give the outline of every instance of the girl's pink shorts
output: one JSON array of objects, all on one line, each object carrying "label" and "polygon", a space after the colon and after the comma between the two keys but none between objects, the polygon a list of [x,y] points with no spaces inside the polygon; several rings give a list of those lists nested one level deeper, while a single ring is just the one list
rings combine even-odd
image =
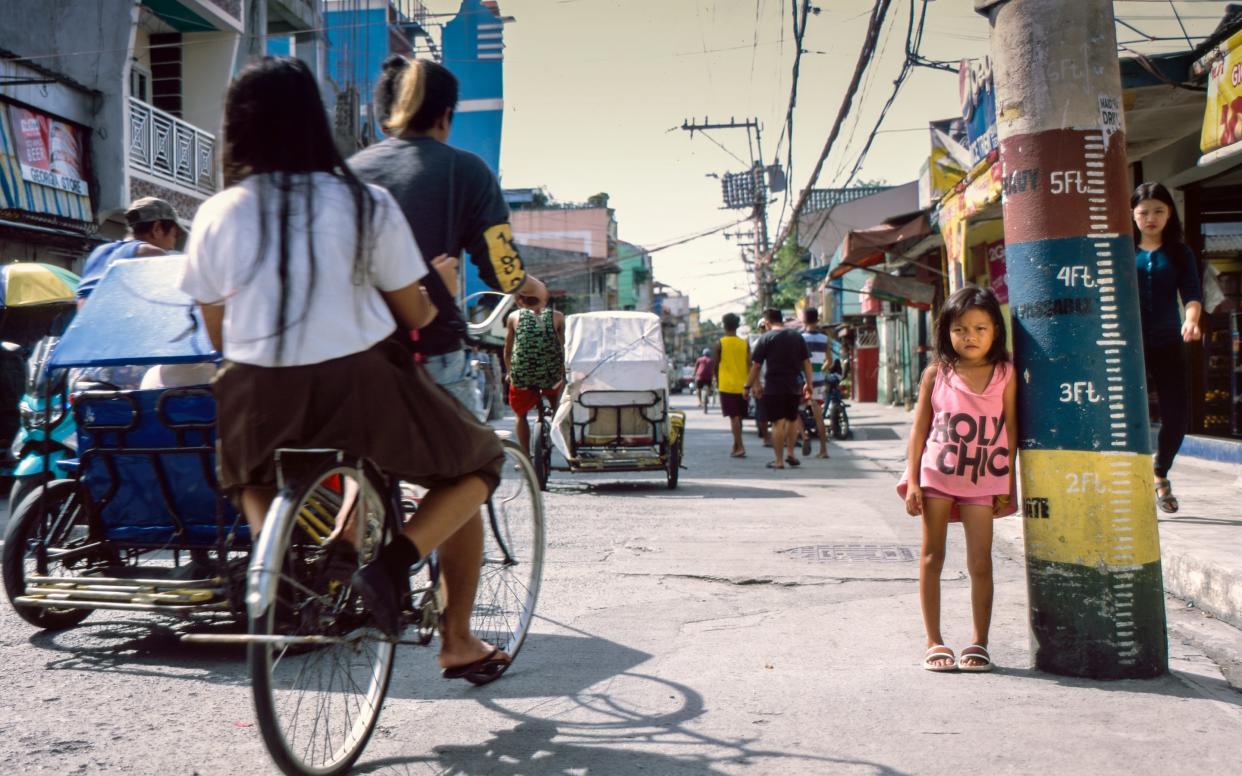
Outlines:
[{"label": "girl's pink shorts", "polygon": [[948,494],[929,487],[923,487],[923,499],[935,498],[955,502],[960,505],[975,505],[992,507],[993,503],[993,496],[957,496]]}]

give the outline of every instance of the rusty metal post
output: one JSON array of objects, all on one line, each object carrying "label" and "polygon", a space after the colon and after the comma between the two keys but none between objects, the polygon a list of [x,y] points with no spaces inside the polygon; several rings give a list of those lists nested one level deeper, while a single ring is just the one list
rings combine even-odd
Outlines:
[{"label": "rusty metal post", "polygon": [[1111,0],[976,0],[976,8],[989,16],[1004,194],[1004,222],[1015,357],[1019,379],[1020,461],[1033,650],[1037,668],[1057,674],[1105,679],[1151,677],[1167,672],[1167,636],[1152,475],[1151,448],[1131,222],[1120,75]]}]

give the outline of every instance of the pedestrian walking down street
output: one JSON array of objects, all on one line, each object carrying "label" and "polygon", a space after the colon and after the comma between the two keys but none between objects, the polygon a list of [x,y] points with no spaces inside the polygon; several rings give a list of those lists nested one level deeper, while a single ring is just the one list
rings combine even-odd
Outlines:
[{"label": "pedestrian walking down street", "polygon": [[731,458],[744,458],[746,454],[743,441],[742,421],[746,414],[747,401],[745,387],[750,359],[749,344],[736,334],[741,320],[735,313],[728,313],[721,317],[725,334],[714,346],[715,373],[722,415],[729,419],[732,436]]},{"label": "pedestrian walking down street", "polygon": [[564,314],[551,308],[537,298],[518,297],[522,308],[511,313],[507,318],[503,360],[510,381],[509,405],[516,417],[515,427],[518,444],[530,455],[530,428],[527,415],[537,404],[541,395],[549,401],[551,410],[555,411],[564,379]]},{"label": "pedestrian walking down street", "polygon": [[[1137,275],[1145,359],[1149,385],[1157,393],[1160,427],[1153,467],[1157,502],[1162,512],[1177,513],[1180,504],[1173,493],[1168,473],[1185,437],[1189,413],[1188,370],[1184,343],[1201,339],[1202,292],[1194,254],[1183,238],[1183,228],[1171,195],[1161,183],[1146,182],[1136,188],[1131,198],[1133,212]],[[1185,309],[1185,320],[1180,319],[1178,295]]]},{"label": "pedestrian walking down street", "polygon": [[[1016,487],[1011,457],[1017,443],[1015,371],[1006,348],[1006,328],[997,297],[990,289],[968,285],[949,296],[935,324],[935,358],[922,375],[908,446],[907,467],[897,487],[911,516],[922,516],[923,529],[919,592],[928,645],[922,663],[925,670],[983,672],[993,669],[988,647],[993,595],[992,562],[993,518],[1015,513]],[[961,521],[964,527],[968,570],[971,579],[972,641],[957,658],[944,641],[940,627],[941,613],[940,578],[944,562],[948,523]]]},{"label": "pedestrian walking down street", "polygon": [[700,356],[695,363],[695,387],[699,406],[706,412],[711,398],[712,384],[715,371],[715,362],[712,356],[712,349],[704,348]]},{"label": "pedestrian walking down street", "polygon": [[[805,341],[799,332],[785,328],[780,310],[769,307],[764,314],[770,330],[759,338],[752,354],[750,371],[744,388],[753,392],[772,424],[771,434],[775,460],[767,464],[768,468],[783,469],[786,465],[796,467],[802,465],[795,454],[801,424],[799,414],[800,402],[809,398],[813,379],[809,352]],[[803,386],[799,387],[799,373],[803,376]],[[761,383],[759,378],[761,369],[765,370]]]},{"label": "pedestrian walking down street", "polygon": [[803,313],[804,330],[801,335],[806,342],[811,360],[813,380],[809,406],[815,422],[819,439],[819,450],[817,457],[821,459],[829,458],[827,447],[827,433],[824,418],[824,407],[826,400],[826,379],[825,368],[830,345],[828,336],[818,327],[819,317],[818,308],[808,306]]},{"label": "pedestrian walking down street", "polygon": [[[371,562],[354,572],[351,579],[379,628],[393,636],[400,628],[400,595],[408,591],[410,566],[435,549],[443,566],[478,570],[483,552],[467,528],[499,480],[505,454],[494,432],[445,394],[412,359],[397,335],[431,323],[437,311],[420,284],[430,273],[397,202],[385,189],[360,182],[339,156],[313,74],[301,59],[266,56],[246,67],[231,84],[225,103],[222,160],[226,187],[198,208],[187,249],[188,261],[180,287],[199,304],[205,328],[225,362],[212,386],[218,408],[218,476],[221,489],[237,499],[256,537],[276,491],[275,451],[283,447],[344,450],[369,459],[386,474],[427,487],[416,514]],[[470,632],[474,587],[450,586],[448,596],[465,599],[442,616],[440,662],[446,676],[500,676],[510,659]],[[339,536],[328,542],[326,567],[358,568],[358,547]]]},{"label": "pedestrian walking down street", "polygon": [[[764,409],[764,404],[756,396],[754,402],[754,419],[758,435],[764,447],[772,447],[772,443],[768,418]],[[754,343],[748,341],[748,345],[753,351],[753,347],[761,336],[769,331],[769,326],[766,318],[761,317],[757,325],[758,334],[754,338]],[[746,391],[747,402],[749,406],[751,393]],[[760,381],[764,375],[764,369],[760,370]]]}]

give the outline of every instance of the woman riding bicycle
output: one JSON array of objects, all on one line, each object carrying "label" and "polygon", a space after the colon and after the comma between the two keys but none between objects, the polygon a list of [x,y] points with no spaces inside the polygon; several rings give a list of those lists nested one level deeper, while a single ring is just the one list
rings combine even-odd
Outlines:
[{"label": "woman riding bicycle", "polygon": [[[238,500],[256,536],[276,491],[275,453],[279,448],[337,449],[368,458],[385,473],[429,488],[413,520],[351,579],[379,627],[392,636],[399,630],[400,593],[408,587],[408,568],[437,547],[442,557],[471,555],[477,565],[482,547],[456,535],[498,484],[503,456],[500,440],[432,382],[395,333],[426,325],[437,313],[419,282],[429,272],[400,208],[384,189],[363,184],[349,171],[336,150],[315,80],[306,65],[294,58],[266,57],[246,67],[230,86],[225,105],[223,167],[227,188],[202,204],[194,220],[182,288],[199,303],[208,332],[225,361],[212,386],[218,403],[218,464],[220,488]],[[447,675],[503,671],[509,658],[469,632],[469,606],[443,621],[440,662]],[[358,564],[356,547],[337,538],[328,544],[323,565],[349,574]]]}]

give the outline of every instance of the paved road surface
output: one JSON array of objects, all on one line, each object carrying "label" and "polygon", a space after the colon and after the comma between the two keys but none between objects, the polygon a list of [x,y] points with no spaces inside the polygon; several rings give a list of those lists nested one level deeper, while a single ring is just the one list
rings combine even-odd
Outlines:
[{"label": "paved road surface", "polygon": [[[964,773],[1235,774],[1242,759],[1242,695],[1228,685],[1199,643],[1237,650],[1240,633],[1172,603],[1174,674],[1158,680],[1102,683],[1044,675],[1029,668],[1022,556],[998,541],[993,652],[1001,668],[992,675],[936,675],[918,669],[922,640],[916,595],[918,524],[905,516],[893,489],[905,428],[856,406],[857,440],[832,446],[832,461],[809,461],[797,471],[769,472],[756,438],[748,435],[749,459],[730,460],[724,420],[691,409],[683,485],[670,493],[660,477],[554,475],[548,499],[550,545],[539,620],[518,665],[499,684],[481,689],[439,679],[427,650],[403,649],[378,732],[357,768],[368,774],[960,774]],[[4,606],[0,608],[0,759],[7,774],[274,774],[255,728],[242,650],[181,645],[175,623],[119,614],[96,614],[71,632],[35,633]],[[960,531],[952,531],[945,573],[946,634],[959,649],[969,636],[967,587]]]}]

